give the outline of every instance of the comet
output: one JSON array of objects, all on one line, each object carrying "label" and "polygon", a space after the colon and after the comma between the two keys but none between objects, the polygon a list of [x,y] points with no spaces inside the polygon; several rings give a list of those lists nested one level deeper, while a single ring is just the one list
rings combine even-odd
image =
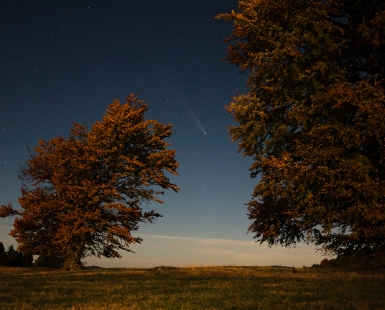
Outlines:
[{"label": "comet", "polygon": [[207,135],[207,133],[205,129],[200,121],[194,112],[191,108],[186,101],[183,100],[183,102],[186,108],[189,112],[191,116],[197,125],[201,130],[203,133],[203,134]]},{"label": "comet", "polygon": [[207,135],[207,133],[204,127],[196,115],[193,110],[185,99],[183,95],[175,89],[174,84],[166,77],[168,76],[164,76],[164,80],[169,88],[170,89],[171,89],[174,94],[179,98],[181,102],[189,113],[192,118],[198,127],[202,132],[205,135]]}]

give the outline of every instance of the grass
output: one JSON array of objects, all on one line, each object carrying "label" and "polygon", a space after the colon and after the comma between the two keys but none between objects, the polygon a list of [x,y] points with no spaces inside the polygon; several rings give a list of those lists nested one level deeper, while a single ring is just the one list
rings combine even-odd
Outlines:
[{"label": "grass", "polygon": [[162,267],[150,269],[109,269],[85,270],[78,272],[71,272],[34,268],[20,268],[0,267],[0,309],[80,309],[84,310],[99,309],[115,310],[120,309],[283,309],[385,309],[385,270],[367,271],[339,271],[331,269],[297,269],[294,274],[292,269],[260,267],[198,267],[184,268]]}]

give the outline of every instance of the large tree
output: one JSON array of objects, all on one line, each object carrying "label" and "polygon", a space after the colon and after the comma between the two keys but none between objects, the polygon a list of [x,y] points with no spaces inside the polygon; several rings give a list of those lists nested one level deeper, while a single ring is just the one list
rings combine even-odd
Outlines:
[{"label": "large tree", "polygon": [[385,17],[385,1],[331,0],[246,0],[239,2],[238,11],[220,15],[216,18],[234,22],[234,27],[229,42],[226,60],[235,65],[248,74],[248,92],[235,97],[227,108],[238,124],[229,128],[233,141],[239,141],[240,151],[253,158],[251,177],[261,177],[254,189],[252,200],[248,203],[249,217],[252,221],[249,230],[259,242],[289,246],[301,241],[314,242],[324,250],[335,254],[358,253],[371,253],[385,250]]},{"label": "large tree", "polygon": [[161,193],[156,188],[178,190],[177,186],[170,181],[166,173],[175,174],[178,164],[175,159],[175,151],[166,148],[170,145],[164,140],[172,134],[171,125],[164,125],[154,120],[145,120],[145,113],[148,109],[146,104],[131,94],[124,105],[117,100],[108,106],[107,113],[102,120],[94,123],[90,129],[75,122],[69,138],[59,137],[46,141],[41,139],[18,176],[23,181],[22,194],[19,200],[22,210],[14,210],[9,205],[1,207],[0,216],[19,214],[15,219],[14,229],[9,233],[16,238],[20,251],[47,257],[65,257],[64,268],[68,270],[80,269],[81,259],[86,256],[120,257],[118,250],[130,251],[129,244],[141,243],[141,238],[132,236],[132,232],[137,230],[140,222],[152,222],[161,215],[153,210],[144,211],[141,204],[153,201],[162,202],[156,195]]}]

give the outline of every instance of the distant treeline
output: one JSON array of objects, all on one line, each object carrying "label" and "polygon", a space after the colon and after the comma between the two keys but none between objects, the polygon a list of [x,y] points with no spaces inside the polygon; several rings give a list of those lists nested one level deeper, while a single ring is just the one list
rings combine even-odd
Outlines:
[{"label": "distant treeline", "polygon": [[34,260],[32,253],[22,253],[21,251],[15,250],[12,244],[6,252],[4,245],[0,241],[0,266],[19,267],[42,267],[61,268],[64,262],[64,257],[50,256],[46,256],[40,255]]},{"label": "distant treeline", "polygon": [[33,255],[31,254],[23,254],[23,253],[19,251],[14,249],[15,248],[11,245],[6,252],[2,242],[0,242],[0,266],[24,267],[28,267],[32,266],[33,262]]},{"label": "distant treeline", "polygon": [[311,268],[319,268],[326,267],[339,268],[362,269],[385,268],[385,253],[380,253],[369,257],[354,255],[341,255],[334,259],[325,259],[320,262],[320,264],[314,264]]}]

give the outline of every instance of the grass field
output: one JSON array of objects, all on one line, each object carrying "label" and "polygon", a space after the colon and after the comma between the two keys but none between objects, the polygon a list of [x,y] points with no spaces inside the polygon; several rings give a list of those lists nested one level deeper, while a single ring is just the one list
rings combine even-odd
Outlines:
[{"label": "grass field", "polygon": [[286,309],[385,309],[385,270],[359,271],[339,271],[331,269],[297,269],[295,273],[291,268],[245,267],[200,267],[182,268],[162,267],[150,269],[108,269],[86,270],[78,272],[66,272],[33,268],[20,268],[0,267],[0,309],[108,309],[112,310],[119,309]]}]

